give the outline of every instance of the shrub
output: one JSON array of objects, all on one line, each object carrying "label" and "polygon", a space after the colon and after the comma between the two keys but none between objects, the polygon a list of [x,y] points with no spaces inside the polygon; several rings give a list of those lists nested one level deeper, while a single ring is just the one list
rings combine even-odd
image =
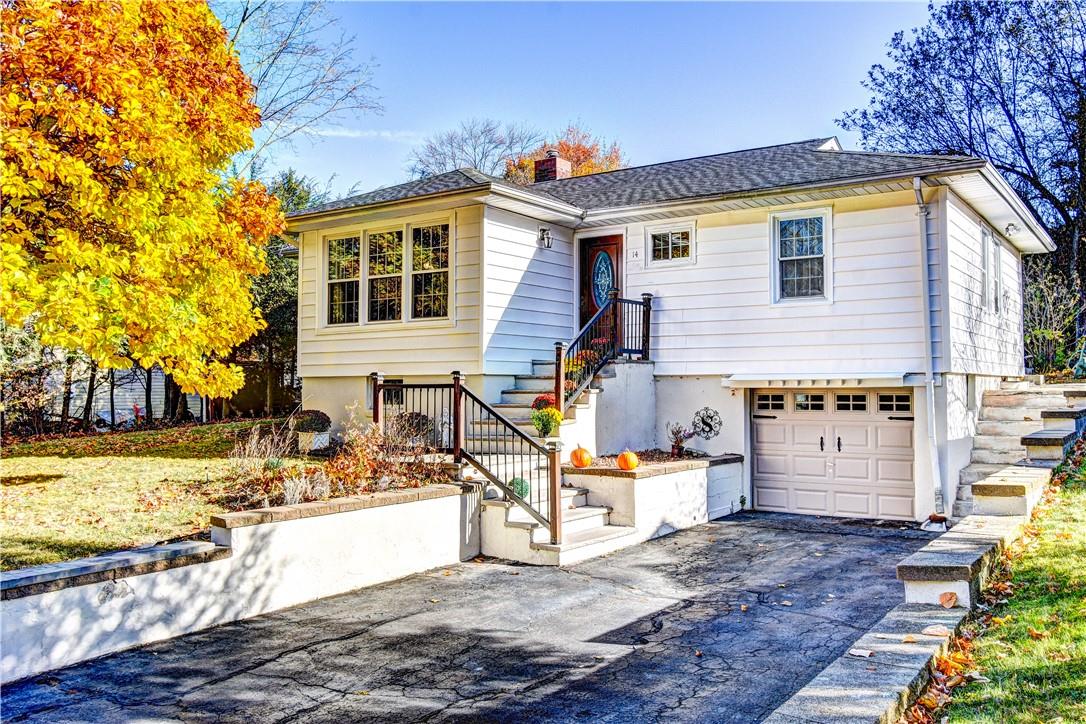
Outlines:
[{"label": "shrub", "polygon": [[294,416],[294,428],[296,432],[311,433],[320,433],[328,431],[331,427],[331,421],[328,415],[322,411],[318,410],[302,410]]},{"label": "shrub", "polygon": [[541,410],[550,407],[556,407],[556,401],[554,393],[545,393],[537,396],[532,402],[531,407],[534,410]]},{"label": "shrub", "polygon": [[562,413],[554,407],[549,407],[533,412],[531,418],[531,422],[541,437],[547,437],[559,426],[563,419]]},{"label": "shrub", "polygon": [[432,418],[420,412],[403,412],[395,416],[386,427],[387,430],[393,430],[402,435],[415,438],[429,438],[434,429]]},{"label": "shrub", "polygon": [[510,486],[514,494],[523,499],[527,500],[530,493],[529,483],[523,478],[519,477],[515,477],[510,482]]}]

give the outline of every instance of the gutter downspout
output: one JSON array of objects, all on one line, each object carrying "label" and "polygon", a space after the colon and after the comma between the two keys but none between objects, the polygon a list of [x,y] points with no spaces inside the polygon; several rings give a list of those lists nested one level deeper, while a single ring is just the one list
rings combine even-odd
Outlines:
[{"label": "gutter downspout", "polygon": [[[936,491],[941,500],[943,496],[941,469],[939,461],[937,435],[935,421],[935,381],[931,316],[930,281],[930,268],[931,262],[926,223],[929,215],[929,210],[923,196],[921,176],[915,176],[913,180],[913,188],[917,204],[918,234],[924,268],[922,277],[924,282],[922,297],[924,318],[925,362],[925,375],[927,410],[926,419],[932,480]],[[946,501],[942,500],[944,510],[936,511],[944,514]]]}]

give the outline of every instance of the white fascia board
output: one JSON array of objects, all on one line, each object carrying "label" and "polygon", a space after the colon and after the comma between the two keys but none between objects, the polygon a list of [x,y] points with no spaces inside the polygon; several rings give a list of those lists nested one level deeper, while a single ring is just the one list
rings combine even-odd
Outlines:
[{"label": "white fascia board", "polygon": [[853,372],[855,373],[812,374],[760,374],[756,373],[736,374],[722,377],[721,386],[727,388],[808,388],[887,387],[906,386],[907,372]]}]

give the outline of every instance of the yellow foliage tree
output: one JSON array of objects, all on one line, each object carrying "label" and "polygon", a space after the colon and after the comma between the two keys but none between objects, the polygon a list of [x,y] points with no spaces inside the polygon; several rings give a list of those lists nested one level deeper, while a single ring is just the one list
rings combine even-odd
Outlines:
[{"label": "yellow foliage tree", "polygon": [[230,157],[248,148],[260,120],[252,85],[226,42],[225,33],[205,2],[12,0],[2,4],[3,71],[0,86],[3,215],[0,230],[0,308],[5,321],[19,326],[30,319],[45,344],[83,351],[102,367],[161,366],[187,392],[223,397],[239,389],[243,379],[240,368],[219,361],[265,324],[251,302],[250,276],[265,272],[264,243],[284,223],[276,201],[261,184],[224,177]]}]

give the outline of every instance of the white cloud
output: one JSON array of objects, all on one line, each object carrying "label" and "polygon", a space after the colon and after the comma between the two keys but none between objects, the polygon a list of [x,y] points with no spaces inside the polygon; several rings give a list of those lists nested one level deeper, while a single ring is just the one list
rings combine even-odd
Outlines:
[{"label": "white cloud", "polygon": [[368,139],[387,141],[401,143],[414,143],[422,139],[422,134],[415,131],[403,130],[363,129],[340,128],[324,128],[315,130],[315,135],[322,137],[333,138]]}]

